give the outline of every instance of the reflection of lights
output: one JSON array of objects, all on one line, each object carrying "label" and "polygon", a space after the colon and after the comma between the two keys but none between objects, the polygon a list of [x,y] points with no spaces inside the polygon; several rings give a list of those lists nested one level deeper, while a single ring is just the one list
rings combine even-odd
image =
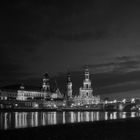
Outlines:
[{"label": "reflection of lights", "polygon": [[32,112],[31,115],[31,126],[34,127],[34,112]]},{"label": "reflection of lights", "polygon": [[110,119],[113,119],[113,116],[111,112],[110,117]]},{"label": "reflection of lights", "polygon": [[18,112],[15,112],[15,128],[18,128]]},{"label": "reflection of lights", "polygon": [[84,119],[83,115],[84,115],[82,111],[81,114],[81,122],[85,121],[84,120],[83,117]]},{"label": "reflection of lights", "polygon": [[136,116],[135,112],[131,112],[131,117],[136,117]]},{"label": "reflection of lights", "polygon": [[78,122],[80,122],[80,112],[78,112]]},{"label": "reflection of lights", "polygon": [[8,113],[5,113],[4,116],[4,129],[7,129],[8,127],[8,123],[7,120],[8,122],[7,117]]},{"label": "reflection of lights", "polygon": [[94,121],[93,114],[93,112],[91,112],[91,121]]},{"label": "reflection of lights", "polygon": [[45,113],[43,111],[42,118],[42,125],[46,125],[45,118]]},{"label": "reflection of lights", "polygon": [[113,112],[113,119],[117,119],[117,112]]},{"label": "reflection of lights", "polygon": [[71,123],[74,123],[76,121],[75,118],[75,113],[73,112],[71,112]]},{"label": "reflection of lights", "polygon": [[86,112],[86,120],[84,121],[89,121],[89,112]]},{"label": "reflection of lights", "polygon": [[35,126],[38,126],[38,112],[35,112]]},{"label": "reflection of lights", "polygon": [[[4,114],[0,116],[0,122],[3,122],[0,124],[0,128],[5,129],[11,128],[11,125],[13,129],[14,128],[33,127],[43,125],[53,125],[58,123],[62,123],[65,124],[69,122],[69,123],[82,122],[97,121],[101,120],[105,120],[121,118],[133,117],[140,116],[140,112],[131,112],[130,114],[126,112],[98,112],[90,112],[86,111],[80,112],[80,111],[78,112],[68,112],[70,113],[62,112],[15,112],[13,116],[12,117],[13,112],[3,113],[1,112],[0,114]],[[9,118],[12,118],[14,117],[15,122],[14,120]],[[12,124],[15,123],[14,125]]]},{"label": "reflection of lights", "polygon": [[52,113],[48,113],[48,124],[52,125],[56,124],[56,112],[50,112]]},{"label": "reflection of lights", "polygon": [[64,125],[66,121],[65,118],[65,112],[63,112],[63,123]]},{"label": "reflection of lights", "polygon": [[96,116],[97,114],[97,122],[99,119],[99,112],[97,112]]},{"label": "reflection of lights", "polygon": [[121,112],[120,114],[120,118],[124,118],[122,119],[126,118],[126,112]]},{"label": "reflection of lights", "polygon": [[108,112],[105,112],[105,120],[108,120]]}]

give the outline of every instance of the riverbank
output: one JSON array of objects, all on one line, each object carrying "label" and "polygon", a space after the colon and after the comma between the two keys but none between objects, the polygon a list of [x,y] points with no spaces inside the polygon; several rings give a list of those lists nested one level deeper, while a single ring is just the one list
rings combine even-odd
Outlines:
[{"label": "riverbank", "polygon": [[7,139],[9,140],[14,139],[14,140],[18,139],[22,140],[22,139],[26,140],[30,139],[34,140],[37,139],[62,140],[93,140],[91,139],[100,140],[125,140],[132,139],[130,140],[139,139],[140,135],[140,118],[132,118],[130,119],[124,119],[116,120],[102,121],[90,123],[84,123],[70,124],[60,125],[46,126],[34,128],[18,129],[14,130],[0,131],[0,139]]}]

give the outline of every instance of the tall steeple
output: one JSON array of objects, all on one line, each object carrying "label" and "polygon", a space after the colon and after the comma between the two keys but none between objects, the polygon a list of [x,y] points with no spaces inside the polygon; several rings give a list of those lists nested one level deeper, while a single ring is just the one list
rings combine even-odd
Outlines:
[{"label": "tall steeple", "polygon": [[72,98],[72,87],[71,76],[69,72],[67,75],[67,96],[68,98]]},{"label": "tall steeple", "polygon": [[89,79],[89,71],[88,66],[86,66],[85,71],[85,80],[88,81]]},{"label": "tall steeple", "polygon": [[49,75],[46,73],[45,72],[43,79],[42,90],[45,92],[50,91],[50,82]]},{"label": "tall steeple", "polygon": [[85,78],[83,82],[83,87],[84,89],[88,89],[91,88],[91,82],[89,78],[90,76],[88,66],[86,66],[85,71]]}]

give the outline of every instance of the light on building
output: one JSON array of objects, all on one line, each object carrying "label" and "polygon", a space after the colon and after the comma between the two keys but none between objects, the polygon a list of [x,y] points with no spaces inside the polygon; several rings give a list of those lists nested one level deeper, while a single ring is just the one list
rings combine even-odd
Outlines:
[{"label": "light on building", "polygon": [[78,103],[78,106],[80,106],[80,103]]},{"label": "light on building", "polygon": [[112,102],[116,103],[118,101],[116,99]]},{"label": "light on building", "polygon": [[122,102],[125,103],[126,103],[126,99],[123,99]]},{"label": "light on building", "polygon": [[132,98],[131,101],[131,103],[135,103],[135,98]]},{"label": "light on building", "polygon": [[106,100],[105,103],[106,104],[109,102]]},{"label": "light on building", "polygon": [[39,106],[36,102],[34,105],[35,108],[38,108]]}]

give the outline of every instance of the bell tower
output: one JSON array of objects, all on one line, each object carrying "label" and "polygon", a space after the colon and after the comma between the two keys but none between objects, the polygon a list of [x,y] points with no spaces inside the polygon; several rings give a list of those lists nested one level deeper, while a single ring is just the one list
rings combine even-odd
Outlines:
[{"label": "bell tower", "polygon": [[48,73],[44,74],[42,88],[43,92],[51,91],[50,90],[50,79],[48,74],[46,74]]},{"label": "bell tower", "polygon": [[93,90],[91,86],[91,83],[89,71],[88,67],[86,66],[84,74],[84,78],[85,77],[83,81],[83,85],[79,90],[81,99],[82,98],[88,98],[92,97],[92,94]]},{"label": "bell tower", "polygon": [[67,96],[68,98],[72,98],[72,87],[71,76],[69,72],[67,75]]},{"label": "bell tower", "polygon": [[89,78],[90,76],[88,67],[86,65],[85,72],[85,78],[83,82],[83,88],[86,89],[90,89],[91,87],[91,82]]}]

